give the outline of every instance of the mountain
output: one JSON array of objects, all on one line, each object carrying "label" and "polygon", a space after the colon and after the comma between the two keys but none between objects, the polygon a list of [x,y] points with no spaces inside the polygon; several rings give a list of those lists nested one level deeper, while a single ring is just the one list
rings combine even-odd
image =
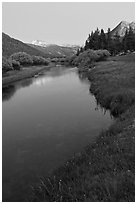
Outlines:
[{"label": "mountain", "polygon": [[2,33],[2,55],[6,57],[8,57],[14,53],[19,52],[25,52],[31,55],[42,56],[47,58],[48,57],[52,57],[50,58],[56,57],[60,57],[71,56],[76,53],[76,52],[79,47],[77,46],[70,46],[68,47],[51,44],[47,44],[43,41],[33,41],[33,44],[27,44],[20,41],[16,39],[12,38],[8,35],[4,33]]},{"label": "mountain", "polygon": [[34,40],[34,42],[33,40],[31,44],[40,46],[44,47],[48,47],[53,45],[57,45],[61,47],[66,47],[75,48],[80,47],[78,45],[66,44],[54,44],[46,43],[45,41],[39,40]]},{"label": "mountain", "polygon": [[53,57],[54,55],[54,57],[71,56],[74,54],[76,54],[77,50],[80,47],[76,45],[61,45],[51,44],[47,44],[46,42],[38,40],[35,40],[31,43],[33,44],[28,44],[28,45],[41,51],[45,53],[45,54],[51,56],[49,57]]},{"label": "mountain", "polygon": [[46,43],[45,41],[39,40],[34,40],[34,42],[33,40],[31,44],[43,47],[46,47],[50,45],[51,44]]},{"label": "mountain", "polygon": [[126,30],[129,30],[130,28],[131,27],[134,32],[135,30],[135,22],[131,22],[131,23],[125,21],[121,21],[110,33],[112,38],[113,37],[116,35],[116,34],[120,36],[120,37],[124,37],[124,36],[126,32]]},{"label": "mountain", "polygon": [[8,57],[14,53],[19,52],[25,52],[31,55],[35,55],[39,56],[48,57],[43,52],[39,50],[24,43],[16,39],[12,38],[6,34],[4,33],[2,33],[2,55],[6,57]]}]

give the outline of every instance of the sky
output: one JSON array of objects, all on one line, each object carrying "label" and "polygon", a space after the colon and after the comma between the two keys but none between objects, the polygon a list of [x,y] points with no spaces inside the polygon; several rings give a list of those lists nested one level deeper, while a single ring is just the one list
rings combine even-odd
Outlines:
[{"label": "sky", "polygon": [[113,29],[117,24],[124,20],[130,22],[135,21],[135,3],[129,2],[100,2],[86,2],[76,2],[78,3],[70,2],[50,2],[52,3],[44,2],[41,3],[33,2],[28,3],[26,2],[21,3],[17,2],[13,3],[9,2],[3,2],[2,5],[2,31],[12,37],[25,42],[31,42],[34,40],[41,40],[47,43],[83,45],[88,36],[90,32],[98,27],[99,29],[103,28],[105,32],[109,28]]}]

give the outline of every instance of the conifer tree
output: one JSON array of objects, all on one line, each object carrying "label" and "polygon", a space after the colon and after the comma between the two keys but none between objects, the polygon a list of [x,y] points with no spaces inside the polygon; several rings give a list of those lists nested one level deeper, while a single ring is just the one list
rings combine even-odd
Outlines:
[{"label": "conifer tree", "polygon": [[135,49],[135,33],[133,31],[131,27],[130,27],[127,38],[127,46],[130,51],[134,51]]},{"label": "conifer tree", "polygon": [[100,32],[98,28],[97,28],[94,33],[93,40],[94,38],[94,49],[97,50],[99,49],[99,34]]},{"label": "conifer tree", "polygon": [[120,35],[119,37],[118,33],[116,33],[113,40],[113,44],[114,48],[113,53],[116,54],[120,52],[122,47],[120,40]]},{"label": "conifer tree", "polygon": [[89,40],[89,47],[90,49],[94,49],[94,39],[93,41],[94,32],[92,30]]},{"label": "conifer tree", "polygon": [[89,45],[89,44],[88,40],[86,40],[84,48],[84,50],[86,50],[90,48]]},{"label": "conifer tree", "polygon": [[78,48],[77,51],[76,55],[78,56],[80,54],[80,50]]},{"label": "conifer tree", "polygon": [[106,36],[103,29],[101,29],[101,31],[99,41],[99,48],[102,49],[106,49],[107,45],[105,44],[107,44],[106,40]]},{"label": "conifer tree", "polygon": [[128,39],[128,31],[126,29],[126,32],[122,42],[122,46],[124,51],[126,52],[128,49],[127,43]]},{"label": "conifer tree", "polygon": [[127,50],[134,51],[135,49],[135,34],[133,30],[132,29],[131,27],[128,32],[127,30],[126,32],[122,42],[123,48],[124,51],[127,52]]}]

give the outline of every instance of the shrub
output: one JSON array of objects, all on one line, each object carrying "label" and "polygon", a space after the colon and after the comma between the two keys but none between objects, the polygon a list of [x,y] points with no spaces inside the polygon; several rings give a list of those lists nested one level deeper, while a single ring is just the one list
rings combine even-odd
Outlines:
[{"label": "shrub", "polygon": [[63,56],[60,60],[61,64],[62,63],[66,62],[66,58],[64,57],[63,59]]},{"label": "shrub", "polygon": [[2,73],[4,73],[8,71],[13,70],[13,67],[11,61],[7,59],[4,57],[2,57]]},{"label": "shrub", "polygon": [[77,56],[75,55],[67,57],[66,58],[66,64],[69,65],[74,65],[74,61]]},{"label": "shrub", "polygon": [[51,62],[56,63],[58,62],[58,58],[53,58],[52,57]]},{"label": "shrub", "polygon": [[92,64],[94,62],[100,61],[102,60],[106,60],[107,57],[111,55],[110,54],[107,50],[94,50],[88,49],[90,50],[87,50],[81,53],[73,59],[71,63],[77,66],[80,66],[78,65],[84,66]]},{"label": "shrub", "polygon": [[19,65],[24,65],[24,66],[28,65],[32,65],[33,63],[32,57],[28,54],[24,52],[17,52],[19,53],[15,53],[12,55],[10,57],[11,60],[15,60],[19,62],[21,64]]},{"label": "shrub", "polygon": [[44,58],[40,56],[32,56],[33,64],[34,65],[48,65],[48,61]]},{"label": "shrub", "polygon": [[88,51],[85,51],[75,58],[73,62],[75,63],[73,64],[77,66],[80,65],[84,66],[92,63],[93,63],[93,62],[98,60],[99,56],[97,55],[95,51],[91,50],[86,50]]},{"label": "shrub", "polygon": [[108,50],[96,50],[96,53],[99,57],[98,61],[99,59],[99,61],[106,60],[108,56],[109,58],[110,54]]},{"label": "shrub", "polygon": [[14,70],[20,70],[20,66],[21,68],[20,63],[20,62],[15,60],[11,60],[12,65]]}]

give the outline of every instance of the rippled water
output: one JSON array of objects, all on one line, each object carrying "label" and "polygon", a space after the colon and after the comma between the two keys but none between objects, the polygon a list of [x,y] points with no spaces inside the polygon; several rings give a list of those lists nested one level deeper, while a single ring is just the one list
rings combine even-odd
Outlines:
[{"label": "rippled water", "polygon": [[99,108],[97,106],[94,96],[90,94],[89,89],[90,85],[88,81],[78,74],[76,68],[68,69],[61,67],[56,67],[36,78],[26,79],[11,85],[3,89],[3,104],[2,108],[3,122],[3,201],[26,201],[27,196],[29,193],[30,186],[36,183],[40,177],[48,175],[53,169],[61,165],[64,161],[68,159],[75,153],[81,151],[83,147],[93,141],[100,132],[110,126],[113,120],[112,120],[109,112],[104,112]]}]

